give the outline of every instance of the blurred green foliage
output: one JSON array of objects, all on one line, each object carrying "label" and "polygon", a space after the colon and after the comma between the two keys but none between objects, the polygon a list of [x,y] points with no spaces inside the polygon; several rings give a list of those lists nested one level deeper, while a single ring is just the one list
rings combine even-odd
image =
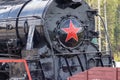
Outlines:
[{"label": "blurred green foliage", "polygon": [[[106,6],[107,21],[107,23],[108,31],[110,39],[111,47],[112,47],[112,51],[114,55],[114,59],[117,61],[120,61],[120,0],[86,0],[92,8],[97,9],[98,9],[98,4],[100,4],[100,13],[103,19],[105,18],[104,16],[105,14],[105,10],[104,12],[105,8],[105,4]],[[102,37],[101,35],[102,44],[102,48],[105,49],[105,44],[106,46],[105,42],[104,35],[103,37],[104,33],[103,27],[101,27]],[[97,2],[99,1],[100,3]]]}]

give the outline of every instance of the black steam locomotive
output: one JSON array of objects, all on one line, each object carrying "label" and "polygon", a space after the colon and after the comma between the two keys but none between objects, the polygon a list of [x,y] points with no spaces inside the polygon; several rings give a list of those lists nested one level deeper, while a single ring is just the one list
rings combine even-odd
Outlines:
[{"label": "black steam locomotive", "polygon": [[[90,6],[83,0],[24,0],[20,0],[19,3],[16,3],[16,0],[3,0],[3,4],[1,1],[0,12],[0,55],[1,59],[6,58],[13,58],[11,59],[18,58],[23,58],[27,60],[28,62],[31,73],[33,80],[65,80],[70,76],[76,74],[76,73],[84,71],[92,67],[104,66],[111,67],[112,65],[112,56],[110,53],[106,55],[102,52],[99,51],[99,46],[92,40],[97,40],[99,36],[99,33],[95,31],[95,18],[93,18],[97,15],[97,11],[90,8]],[[5,70],[7,64],[8,67],[10,65],[6,63],[6,64],[2,65],[2,63],[0,69]],[[36,71],[33,73],[32,69],[36,69]],[[12,77],[8,76],[9,80]],[[36,73],[35,72],[40,72],[38,73],[40,74]],[[33,64],[36,63],[36,65]]]}]

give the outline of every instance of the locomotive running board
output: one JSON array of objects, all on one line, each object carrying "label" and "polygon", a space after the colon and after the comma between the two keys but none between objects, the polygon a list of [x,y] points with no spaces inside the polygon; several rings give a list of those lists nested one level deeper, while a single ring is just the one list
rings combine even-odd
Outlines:
[{"label": "locomotive running board", "polygon": [[29,80],[33,80],[32,79],[28,65],[26,60],[24,59],[2,59],[1,58],[0,63],[24,63],[24,64],[28,77]]}]

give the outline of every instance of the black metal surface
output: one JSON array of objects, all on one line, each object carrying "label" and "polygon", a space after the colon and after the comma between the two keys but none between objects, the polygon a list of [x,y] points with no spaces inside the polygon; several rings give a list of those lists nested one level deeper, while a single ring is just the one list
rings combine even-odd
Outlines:
[{"label": "black metal surface", "polygon": [[70,74],[71,77],[72,75],[72,74],[68,61],[66,57],[64,58],[67,65],[68,70]]},{"label": "black metal surface", "polygon": [[77,54],[77,58],[78,60],[82,71],[84,71],[84,68],[82,63],[78,55]]},{"label": "black metal surface", "polygon": [[[92,43],[92,40],[96,38],[97,39],[99,35],[95,30],[95,19],[94,17],[96,16],[97,12],[96,10],[92,10],[88,4],[83,0],[80,0],[76,2],[72,0],[24,0],[19,3],[15,5],[16,1],[18,0],[11,0],[6,3],[6,0],[3,0],[0,4],[3,4],[0,8],[0,57],[9,58],[23,58],[28,60],[28,64],[32,64],[29,67],[33,66],[30,68],[33,78],[33,80],[35,79],[50,80],[66,80],[67,78],[68,77],[80,72],[84,71],[92,67],[96,66],[96,67],[100,66],[104,67],[105,66],[111,67],[112,65],[112,54],[107,54],[110,56],[103,56],[107,52],[105,51],[99,51],[98,48],[98,44]],[[63,30],[63,28],[70,28],[71,24],[73,29],[79,28],[83,29],[78,31],[74,32],[70,30],[69,33],[72,33],[66,41],[68,34],[68,33]],[[26,50],[27,43],[29,43],[29,39],[32,39],[31,46],[32,44],[32,49],[30,50]],[[34,32],[30,31],[31,27],[33,27],[34,25]],[[32,38],[32,34],[28,34],[33,32],[33,36]],[[37,55],[37,59],[36,61],[36,57],[33,55]],[[102,54],[102,55],[97,54],[99,53]],[[32,68],[37,70],[32,70]],[[37,76],[40,75],[39,77],[34,77]],[[15,2],[12,4],[10,3]],[[35,65],[33,63],[34,61]],[[12,5],[7,5],[10,4]]]},{"label": "black metal surface", "polygon": [[42,75],[42,79],[45,80],[45,76],[42,66],[41,61],[39,61],[37,65],[38,69],[40,67]]}]

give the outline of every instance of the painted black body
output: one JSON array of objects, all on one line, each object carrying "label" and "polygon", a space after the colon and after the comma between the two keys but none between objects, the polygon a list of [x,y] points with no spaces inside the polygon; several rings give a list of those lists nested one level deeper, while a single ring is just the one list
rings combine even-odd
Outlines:
[{"label": "painted black body", "polygon": [[[97,39],[99,34],[95,31],[95,17],[97,13],[98,12],[90,8],[88,4],[83,0],[32,0],[28,0],[30,1],[26,1],[19,3],[21,4],[13,5],[2,5],[0,11],[0,53],[1,57],[5,57],[6,53],[15,58],[16,58],[16,56],[20,58],[23,58],[34,61],[34,59],[38,60],[38,64],[35,66],[39,66],[40,69],[39,74],[36,78],[34,74],[36,73],[32,74],[33,79],[42,80],[65,80],[70,76],[88,69],[95,66],[103,66],[101,67],[108,66],[108,67],[112,66],[111,56],[110,54],[106,55],[105,55],[101,52],[98,49],[98,45],[92,42],[93,39]],[[66,28],[70,25],[70,21],[72,21],[74,25],[78,28],[81,27],[81,31],[77,32],[78,40],[79,41],[75,41],[73,38],[65,42],[65,40],[67,35],[63,30],[62,32],[62,28]],[[37,68],[33,65],[30,65],[35,68]],[[31,38],[32,42],[29,42]],[[31,70],[30,68],[31,72],[32,73],[32,68]],[[34,51],[34,53],[31,52]],[[6,57],[9,58],[9,56]]]}]

